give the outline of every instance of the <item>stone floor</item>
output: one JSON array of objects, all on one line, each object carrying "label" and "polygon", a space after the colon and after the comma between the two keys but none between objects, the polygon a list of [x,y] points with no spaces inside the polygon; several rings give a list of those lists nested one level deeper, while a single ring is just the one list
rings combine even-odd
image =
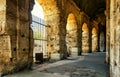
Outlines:
[{"label": "stone floor", "polygon": [[52,63],[49,62],[48,64],[48,62],[43,64],[37,65],[34,66],[33,69],[34,70],[21,72],[11,75],[3,76],[6,77],[109,77],[109,66],[105,64],[105,53],[93,53],[91,54],[85,53],[84,52],[82,56],[76,56],[78,57],[72,56],[74,57],[69,57],[67,60],[63,60]]}]

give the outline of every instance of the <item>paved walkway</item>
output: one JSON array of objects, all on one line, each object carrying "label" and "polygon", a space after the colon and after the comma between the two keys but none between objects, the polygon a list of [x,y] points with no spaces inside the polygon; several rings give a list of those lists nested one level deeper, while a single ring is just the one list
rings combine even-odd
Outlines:
[{"label": "paved walkway", "polygon": [[35,66],[32,71],[26,71],[22,72],[12,75],[4,76],[7,77],[109,77],[108,74],[109,76],[109,71],[108,67],[109,69],[108,65],[105,64],[105,53],[94,53],[90,54],[84,53],[82,54],[84,55],[75,57],[70,57],[66,60],[56,61],[58,62],[52,63],[47,63]]}]

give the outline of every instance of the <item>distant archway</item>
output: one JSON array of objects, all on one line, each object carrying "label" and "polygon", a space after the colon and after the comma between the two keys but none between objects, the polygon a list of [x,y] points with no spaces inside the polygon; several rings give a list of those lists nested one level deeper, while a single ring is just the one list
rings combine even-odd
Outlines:
[{"label": "distant archway", "polygon": [[82,27],[82,52],[89,52],[89,31],[87,23],[84,23]]},{"label": "distant archway", "polygon": [[[78,53],[76,49],[77,43],[77,26],[75,17],[73,13],[71,13],[68,15],[66,28],[67,32],[66,38],[67,50],[69,54],[72,54],[73,52],[76,53],[77,56],[77,52]],[[75,52],[75,50],[76,50],[76,51]],[[71,52],[70,53],[70,51],[71,51]]]},{"label": "distant archway", "polygon": [[97,52],[98,50],[98,37],[96,28],[93,28],[92,31],[92,52]]},{"label": "distant archway", "polygon": [[99,43],[100,47],[100,51],[103,52],[105,51],[105,37],[104,32],[100,32],[100,38]]}]

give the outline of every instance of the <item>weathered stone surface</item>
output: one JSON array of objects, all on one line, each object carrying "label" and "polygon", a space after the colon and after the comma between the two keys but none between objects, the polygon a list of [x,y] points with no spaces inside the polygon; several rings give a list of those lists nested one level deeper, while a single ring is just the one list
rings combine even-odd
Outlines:
[{"label": "weathered stone surface", "polygon": [[[120,4],[119,6],[120,0],[115,1],[109,0],[107,1],[110,1],[110,19],[107,21],[111,24],[109,25],[108,23],[108,26],[110,26],[110,77],[120,77],[120,54],[119,56],[120,50],[120,39],[117,38],[120,38],[120,23],[119,25],[120,20],[119,22],[120,16],[120,10],[119,12],[120,8]],[[108,32],[109,35],[109,29],[107,30]],[[109,10],[108,8],[107,10],[108,12]],[[108,43],[108,47],[109,49],[109,45]],[[109,58],[109,53],[108,56]],[[108,13],[108,17],[109,15]],[[108,5],[109,7],[109,4]]]},{"label": "weathered stone surface", "polygon": [[[30,20],[29,11],[30,13],[29,6],[30,2],[28,0],[24,1],[19,1],[21,0],[15,1],[16,0],[10,1],[3,0],[1,1],[0,2],[0,13],[1,11],[0,16],[1,22],[2,24],[0,25],[1,29],[0,34],[0,74],[6,74],[17,71],[21,69],[23,69],[29,67],[32,62],[31,54],[33,50],[33,37],[30,28],[30,23],[29,18]],[[26,5],[22,4],[25,3]]]},{"label": "weathered stone surface", "polygon": [[59,40],[60,36],[59,33],[60,35],[59,29],[60,19],[61,19],[59,14],[60,12],[59,7],[58,9],[57,1],[53,0],[52,1],[50,0],[42,1],[44,0],[37,0],[38,2],[43,8],[44,13],[45,23],[48,27],[46,27],[46,31],[47,41],[47,51],[45,52],[49,53],[47,54],[50,58],[51,55],[49,54],[55,53],[60,53],[61,50],[60,45],[60,38]]},{"label": "weathered stone surface", "polygon": [[[82,37],[81,39],[82,35],[82,28],[83,22],[89,23],[87,22],[89,22],[89,18],[83,11],[79,11],[82,10],[78,8],[75,3],[71,0],[67,1],[63,1],[65,5],[64,6],[65,8],[64,9],[67,15],[68,16],[64,16],[67,17],[67,18],[71,20],[67,22],[67,24],[66,28],[68,28],[68,34],[66,36],[69,40],[66,41],[69,43],[67,46],[71,46],[70,45],[74,47],[78,47],[78,54],[80,55],[82,51],[82,46],[81,48],[82,44]],[[72,16],[69,18],[70,14]],[[71,42],[68,42],[69,41]],[[69,47],[68,48],[69,50]]]},{"label": "weathered stone surface", "polygon": [[[82,51],[85,52],[89,52],[91,51],[91,47],[92,45],[92,50],[93,52],[97,51],[97,46],[100,51],[105,51],[105,48],[107,51],[107,55],[106,60],[107,62],[111,61],[110,62],[111,77],[120,77],[119,70],[120,72],[119,65],[120,61],[119,58],[120,44],[119,40],[120,36],[120,26],[119,28],[120,22],[120,13],[119,15],[120,9],[120,1],[118,0],[107,0],[107,7],[105,14],[103,12],[104,11],[105,11],[104,7],[102,8],[95,8],[93,11],[87,10],[88,13],[88,11],[93,13],[95,9],[95,14],[96,15],[90,13],[90,17],[92,16],[94,17],[90,18],[83,11],[87,12],[86,11],[86,10],[90,4],[84,8],[80,9],[80,6],[78,8],[78,4],[81,5],[80,4],[85,1],[76,0],[75,3],[77,1],[80,3],[76,4],[75,5],[74,0],[37,0],[42,6],[44,11],[45,19],[45,23],[47,26],[46,30],[47,42],[47,49],[48,55],[49,57],[55,53],[60,54],[60,58],[63,59],[63,58],[67,58],[67,48],[70,49],[69,47],[74,48],[72,49],[76,48],[78,53],[79,55]],[[13,1],[7,0],[0,0],[0,74],[3,74],[11,72],[17,71],[27,66],[27,67],[31,66],[33,59],[32,61],[33,55],[33,34],[31,28],[30,30],[31,17],[30,10],[31,12],[34,3],[33,0],[11,0]],[[94,21],[94,20],[99,24],[95,24],[93,23],[92,25],[89,23]],[[97,34],[95,30],[91,31],[94,26],[98,32],[97,31]],[[105,15],[106,13],[107,19],[106,17],[107,20],[105,23]],[[98,15],[98,12],[101,10],[104,10],[101,12]],[[101,35],[100,31],[104,33]],[[107,25],[106,27],[105,24],[107,21]],[[106,42],[105,40],[105,34],[106,36]],[[106,48],[105,47],[105,41],[106,43]],[[71,15],[70,19],[69,15]],[[86,25],[85,27],[82,25]],[[85,3],[89,1],[87,0],[87,1]],[[99,5],[99,0],[98,3]],[[100,4],[99,7],[101,6]]]},{"label": "weathered stone surface", "polygon": [[105,10],[106,16],[106,33],[107,31],[106,36],[106,63],[108,63],[109,65],[110,61],[110,8],[109,10],[110,6],[110,0],[106,0],[106,12]]}]

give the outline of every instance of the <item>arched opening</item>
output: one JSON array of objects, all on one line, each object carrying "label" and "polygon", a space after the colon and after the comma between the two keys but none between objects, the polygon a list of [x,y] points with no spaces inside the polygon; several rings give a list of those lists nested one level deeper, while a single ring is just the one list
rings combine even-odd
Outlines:
[{"label": "arched opening", "polygon": [[45,25],[44,19],[44,15],[42,6],[35,0],[35,4],[32,11],[31,10],[32,16],[32,22],[31,27],[33,31],[34,45],[33,54],[33,58],[34,62],[39,62],[37,61],[43,62],[43,58],[45,54],[46,56],[46,31],[45,27],[44,23]]},{"label": "arched opening", "polygon": [[92,31],[92,52],[97,52],[98,50],[98,36],[96,28],[93,28]]},{"label": "arched opening", "polygon": [[104,52],[105,50],[105,37],[104,32],[100,32],[100,37],[99,44],[100,50],[99,48],[100,52]]},{"label": "arched opening", "polygon": [[73,13],[70,13],[68,16],[67,20],[66,31],[67,29],[66,41],[68,54],[75,55],[77,55],[78,54],[77,49],[77,26],[75,17]]},{"label": "arched opening", "polygon": [[87,23],[84,23],[82,27],[82,52],[89,52],[89,32],[88,28]]},{"label": "arched opening", "polygon": [[63,58],[64,54],[63,50],[64,51],[66,51],[64,44],[65,42],[65,36],[63,38],[63,35],[65,35],[65,29],[66,28],[64,28],[60,30],[59,26],[60,24],[60,28],[62,24],[60,22],[61,18],[60,20],[60,14],[59,16],[60,12],[57,4],[59,3],[58,1],[54,0],[50,1],[52,0],[45,0],[47,1],[41,0],[37,0],[38,3],[41,4],[42,8],[43,7],[44,16],[46,31],[46,42],[47,42],[46,46],[46,50],[47,54],[46,53],[46,58],[53,59],[59,59]]}]

